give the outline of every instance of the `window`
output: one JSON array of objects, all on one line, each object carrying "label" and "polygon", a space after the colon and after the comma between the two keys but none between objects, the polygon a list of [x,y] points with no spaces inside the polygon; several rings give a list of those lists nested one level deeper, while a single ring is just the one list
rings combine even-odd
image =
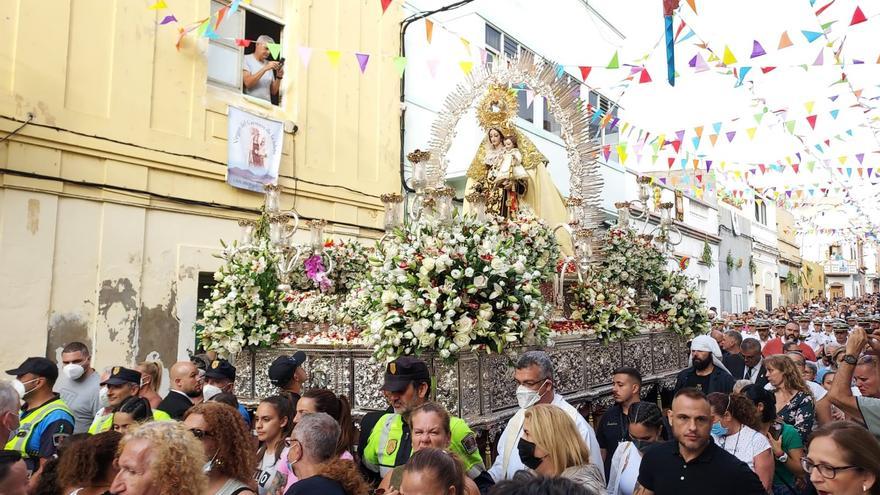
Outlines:
[{"label": "window", "polygon": [[738,287],[731,287],[731,312],[736,313],[741,313],[745,311],[745,308],[743,302],[743,295],[742,288]]},{"label": "window", "polygon": [[213,272],[198,272],[197,305],[196,320],[202,319],[205,307],[205,304],[209,302],[213,289],[217,282],[215,281]]},{"label": "window", "polygon": [[491,67],[495,60],[499,55],[501,51],[502,41],[502,33],[490,25],[486,24],[486,39],[485,41],[487,53],[487,64]]},{"label": "window", "polygon": [[766,202],[759,200],[755,200],[755,220],[763,225],[767,225],[767,211]]},{"label": "window", "polygon": [[701,296],[705,298],[707,296],[708,288],[708,281],[706,280],[698,280],[698,290]]},{"label": "window", "polygon": [[773,310],[773,298],[772,294],[765,294],[765,310],[769,312]]},{"label": "window", "polygon": [[[208,53],[208,81],[212,84],[239,92],[243,91],[242,72],[244,66],[243,57],[254,52],[255,46],[253,42],[245,49],[236,45],[235,39],[255,40],[261,35],[267,35],[273,38],[277,43],[281,43],[283,25],[267,17],[256,12],[255,7],[265,12],[280,14],[281,6],[280,0],[253,0],[250,7],[242,3],[234,14],[227,13],[219,27],[215,27],[218,38],[209,40]],[[228,1],[212,0],[211,5],[212,15],[228,5]],[[278,105],[279,99],[274,96],[272,103]],[[284,60],[284,53],[278,57]]]}]

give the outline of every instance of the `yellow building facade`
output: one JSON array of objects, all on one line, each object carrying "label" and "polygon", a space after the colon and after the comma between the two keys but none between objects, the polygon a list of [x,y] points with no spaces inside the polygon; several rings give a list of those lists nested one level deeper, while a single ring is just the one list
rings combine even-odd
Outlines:
[{"label": "yellow building facade", "polygon": [[803,261],[800,251],[800,247],[796,237],[796,231],[794,219],[792,213],[782,208],[776,208],[776,221],[779,253],[778,264],[778,273],[780,280],[780,305],[787,305],[802,303],[801,296],[801,271],[803,267]]},{"label": "yellow building facade", "polygon": [[[218,268],[219,240],[238,238],[237,219],[254,217],[263,196],[226,185],[227,107],[235,106],[261,116],[286,122],[279,182],[283,189],[282,208],[294,207],[302,217],[328,219],[330,235],[368,239],[381,236],[382,214],[381,193],[399,190],[399,75],[389,54],[399,53],[399,8],[383,14],[379,3],[356,0],[255,0],[241,4],[238,24],[224,24],[224,29],[254,29],[264,24],[279,27],[282,56],[287,56],[280,106],[259,103],[236,89],[209,81],[209,71],[229,69],[214,57],[209,41],[191,33],[176,50],[177,27],[158,23],[171,13],[185,24],[206,17],[226,4],[213,0],[166,0],[169,10],[148,10],[148,0],[31,0],[0,2],[0,265],[0,313],[6,345],[0,347],[0,366],[9,369],[28,356],[56,356],[62,344],[79,339],[93,347],[95,367],[124,364],[156,357],[170,364],[193,350],[199,276]],[[296,56],[299,46],[314,47],[314,56],[307,68]],[[354,52],[374,54],[362,76]],[[341,60],[335,65],[323,55],[325,50],[340,50]]]},{"label": "yellow building facade", "polygon": [[823,264],[804,260],[801,272],[801,278],[802,282],[801,287],[803,301],[810,301],[817,298],[821,299],[825,299],[825,276]]}]

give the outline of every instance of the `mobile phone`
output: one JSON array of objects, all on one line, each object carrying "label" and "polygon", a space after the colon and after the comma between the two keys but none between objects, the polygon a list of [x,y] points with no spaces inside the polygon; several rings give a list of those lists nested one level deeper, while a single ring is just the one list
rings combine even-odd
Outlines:
[{"label": "mobile phone", "polygon": [[770,426],[770,433],[773,439],[778,441],[781,436],[783,427],[782,423],[775,422]]}]

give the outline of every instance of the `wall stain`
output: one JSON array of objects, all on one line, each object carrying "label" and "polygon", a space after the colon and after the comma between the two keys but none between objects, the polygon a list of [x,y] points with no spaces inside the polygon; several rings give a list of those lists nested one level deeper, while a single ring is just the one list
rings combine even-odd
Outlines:
[{"label": "wall stain", "polygon": [[64,347],[67,344],[73,342],[81,342],[91,349],[93,349],[88,322],[83,319],[80,315],[72,313],[55,313],[49,319],[47,348],[46,349],[46,356],[50,359],[55,359],[57,349]]},{"label": "wall stain", "polygon": [[27,207],[27,221],[26,228],[33,236],[38,232],[40,220],[40,201],[36,199],[29,199]]},{"label": "wall stain", "polygon": [[45,102],[41,101],[37,103],[37,107],[38,113],[42,114],[46,123],[49,125],[54,126],[56,123],[55,117],[49,112],[49,107]]},{"label": "wall stain", "polygon": [[[130,280],[126,278],[121,278],[114,280],[104,280],[99,291],[98,302],[98,313],[103,316],[106,320],[111,307],[116,304],[120,304],[126,313],[130,315],[134,313],[137,309],[137,294]],[[119,328],[115,328],[111,325],[108,325],[108,332],[110,340],[115,342],[119,332]],[[131,325],[133,329],[136,322],[132,321]]]},{"label": "wall stain", "polygon": [[143,361],[149,354],[157,353],[164,363],[173,363],[177,361],[178,349],[179,321],[176,315],[176,287],[172,285],[167,304],[150,307],[142,305],[140,311],[136,361]]}]

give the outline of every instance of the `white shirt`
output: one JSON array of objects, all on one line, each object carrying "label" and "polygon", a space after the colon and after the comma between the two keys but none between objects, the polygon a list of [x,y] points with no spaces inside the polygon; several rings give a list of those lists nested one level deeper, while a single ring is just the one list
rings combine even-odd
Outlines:
[{"label": "white shirt", "polygon": [[638,479],[640,464],[642,456],[633,443],[628,441],[620,443],[615,451],[611,464],[609,479],[607,487],[607,495],[632,495]]},{"label": "white shirt", "polygon": [[822,386],[815,382],[811,381],[805,381],[813,396],[816,402],[822,400],[828,393]]},{"label": "white shirt", "polygon": [[742,378],[748,380],[754,384],[759,374],[761,368],[763,364],[762,358],[757,365],[751,368],[746,365],[744,368],[744,373],[750,372],[748,376]]},{"label": "white shirt", "polygon": [[754,457],[763,452],[771,448],[768,440],[764,435],[742,424],[740,431],[735,434],[722,437],[713,437],[716,444],[748,465],[751,470],[755,471]]},{"label": "white shirt", "polygon": [[[514,439],[517,444],[522,437],[522,427],[520,421],[514,421],[516,416],[509,420],[498,442],[497,449],[497,456],[492,466],[488,471],[496,483],[504,479],[511,479],[516,472],[527,468],[522,462],[515,444],[510,450],[510,456],[506,472],[504,472],[504,454],[507,448],[506,444],[508,436],[512,436],[508,429],[511,428],[511,423],[519,423],[519,430]],[[558,407],[567,413],[574,421],[578,431],[584,440],[589,450],[591,463],[598,466],[604,484],[604,464],[601,456],[600,447],[593,429],[580,413],[559,394],[554,394],[554,399],[551,404]]]}]

